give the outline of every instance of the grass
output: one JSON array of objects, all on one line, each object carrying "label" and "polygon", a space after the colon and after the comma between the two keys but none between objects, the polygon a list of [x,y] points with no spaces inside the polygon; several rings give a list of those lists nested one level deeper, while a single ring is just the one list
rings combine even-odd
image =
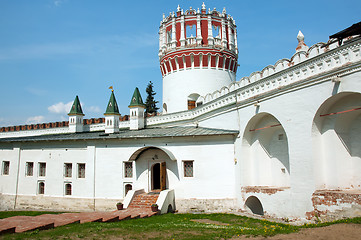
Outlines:
[{"label": "grass", "polygon": [[350,219],[337,221],[331,223],[311,224],[300,226],[301,227],[255,219],[245,217],[231,214],[167,214],[144,219],[135,219],[110,223],[96,223],[72,224],[48,230],[14,234],[3,235],[2,239],[99,239],[120,238],[125,239],[223,239],[227,239],[239,235],[257,236],[258,235],[266,237],[278,234],[285,234],[295,232],[302,228],[323,226],[342,222],[351,222],[361,224],[361,218]]}]

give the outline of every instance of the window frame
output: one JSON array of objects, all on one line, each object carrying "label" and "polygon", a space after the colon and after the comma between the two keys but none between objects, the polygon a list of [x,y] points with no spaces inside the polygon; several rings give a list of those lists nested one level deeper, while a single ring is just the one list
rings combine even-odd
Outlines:
[{"label": "window frame", "polygon": [[[64,195],[67,196],[72,196],[73,193],[72,184],[71,182],[65,182],[64,187]],[[69,189],[67,189],[67,186],[70,186],[70,194],[68,194]]]},{"label": "window frame", "polygon": [[[182,161],[183,163],[183,177],[186,178],[193,178],[194,176],[194,160],[184,160]],[[191,176],[188,176],[187,173],[186,169],[189,167],[185,165],[189,163],[191,163]]]},{"label": "window frame", "polygon": [[[124,167],[124,178],[133,178],[134,172],[133,161],[125,161],[123,165]],[[131,176],[128,176],[127,173],[127,169],[130,169],[126,167],[128,166],[126,165],[130,165],[131,167]]]},{"label": "window frame", "polygon": [[[34,162],[26,162],[25,172],[25,176],[32,177],[30,176],[34,176]],[[30,171],[31,169],[31,173]]]},{"label": "window frame", "polygon": [[38,172],[38,176],[41,177],[45,177],[46,175],[46,162],[39,162],[38,165],[39,170]]},{"label": "window frame", "polygon": [[[77,166],[77,178],[85,178],[86,176],[86,171],[85,173],[86,169],[86,164],[84,163],[78,163]],[[81,170],[80,166],[84,166],[84,170],[82,174],[80,170]]]},{"label": "window frame", "polygon": [[[73,176],[72,171],[73,170],[72,165],[74,164],[70,163],[64,163],[64,177],[67,178],[71,178]],[[68,170],[68,166],[70,166],[70,173]],[[68,174],[69,173],[71,174]]]},{"label": "window frame", "polygon": [[[44,195],[45,193],[45,182],[43,181],[38,181],[38,187],[37,194],[40,195]],[[43,184],[43,187],[40,186],[40,184]],[[42,192],[40,191],[42,188]]]},{"label": "window frame", "polygon": [[2,172],[1,170],[2,175],[6,176],[10,175],[10,161],[3,160],[2,165]]}]

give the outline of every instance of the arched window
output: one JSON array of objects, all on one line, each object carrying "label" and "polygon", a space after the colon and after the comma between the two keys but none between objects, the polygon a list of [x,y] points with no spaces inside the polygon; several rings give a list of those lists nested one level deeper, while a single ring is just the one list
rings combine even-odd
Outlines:
[{"label": "arched window", "polygon": [[132,185],[130,184],[126,184],[125,187],[125,197],[129,191],[132,190]]},{"label": "arched window", "polygon": [[38,187],[38,194],[44,194],[45,190],[45,183],[43,182],[39,182]]},{"label": "arched window", "polygon": [[65,186],[65,195],[72,195],[72,185],[69,183],[68,182]]}]

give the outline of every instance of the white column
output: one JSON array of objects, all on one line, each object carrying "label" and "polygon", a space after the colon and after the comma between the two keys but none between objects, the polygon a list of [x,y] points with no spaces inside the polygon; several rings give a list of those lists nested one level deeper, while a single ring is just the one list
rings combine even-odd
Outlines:
[{"label": "white column", "polygon": [[214,40],[212,30],[212,19],[210,15],[208,15],[208,44],[209,46],[213,46],[214,44]]},{"label": "white column", "polygon": [[229,18],[228,23],[228,39],[229,49],[232,51],[234,51],[234,40],[232,34],[231,24],[231,20]]},{"label": "white column", "polygon": [[234,28],[234,37],[235,49],[235,53],[238,54],[238,50],[237,37],[237,30],[238,29]]},{"label": "white column", "polygon": [[222,27],[221,25],[222,31],[221,29],[222,33],[222,47],[225,48],[227,47],[226,31],[225,24],[225,20],[226,19],[222,18]]},{"label": "white column", "polygon": [[171,45],[172,43],[172,49],[175,49],[176,47],[176,42],[177,44],[176,37],[176,24],[175,17],[173,17],[172,22],[172,40]]},{"label": "white column", "polygon": [[159,51],[158,56],[161,56],[162,52],[163,41],[162,32],[162,27],[160,27],[159,32]]},{"label": "white column", "polygon": [[201,22],[200,18],[200,14],[197,14],[197,45],[202,45],[202,36],[201,31],[200,20]]},{"label": "white column", "polygon": [[162,52],[165,53],[166,48],[167,44],[166,39],[166,29],[165,24],[163,24],[162,29],[163,44],[162,48]]},{"label": "white column", "polygon": [[181,22],[180,20],[181,26],[181,34],[180,39],[181,47],[184,47],[186,42],[185,35],[184,26],[185,24],[184,15],[181,16]]}]

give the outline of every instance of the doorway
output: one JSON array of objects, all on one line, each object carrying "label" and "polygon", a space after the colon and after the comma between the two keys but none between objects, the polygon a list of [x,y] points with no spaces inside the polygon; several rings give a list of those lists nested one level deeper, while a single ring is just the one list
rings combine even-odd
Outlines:
[{"label": "doorway", "polygon": [[166,162],[161,162],[163,163],[155,163],[152,167],[151,172],[152,178],[151,176],[152,184],[151,182],[152,190],[165,190],[166,188]]}]

